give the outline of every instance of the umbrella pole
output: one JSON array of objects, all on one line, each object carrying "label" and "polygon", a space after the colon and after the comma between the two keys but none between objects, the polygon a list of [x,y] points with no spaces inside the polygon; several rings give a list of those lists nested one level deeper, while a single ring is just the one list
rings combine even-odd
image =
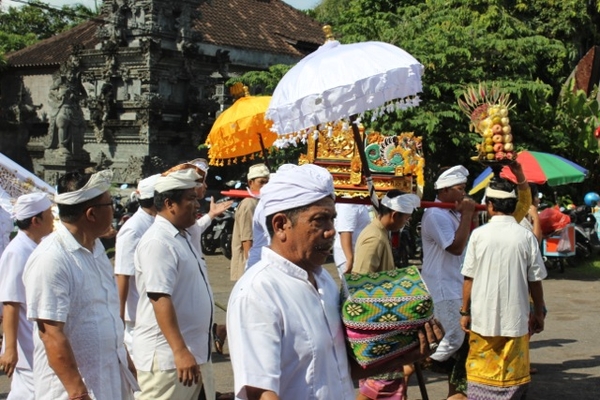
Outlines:
[{"label": "umbrella pole", "polygon": [[372,203],[376,210],[379,210],[379,200],[375,192],[373,182],[368,164],[364,147],[363,138],[361,137],[359,129],[356,123],[356,115],[352,115],[349,119],[350,119],[351,128],[353,132],[354,139],[357,150],[358,151],[362,166],[362,173],[366,180],[367,186],[369,192],[369,196]]},{"label": "umbrella pole", "polygon": [[259,145],[260,143],[261,151],[263,156],[264,162],[270,172],[271,171],[270,164],[269,166],[268,154],[265,148],[261,133],[258,133]]}]

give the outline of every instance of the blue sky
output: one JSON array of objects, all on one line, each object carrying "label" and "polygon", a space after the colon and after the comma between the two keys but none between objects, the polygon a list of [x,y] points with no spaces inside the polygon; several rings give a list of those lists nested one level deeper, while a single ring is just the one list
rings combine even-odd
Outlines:
[{"label": "blue sky", "polygon": [[[60,6],[66,4],[75,4],[80,3],[85,5],[90,8],[94,8],[96,4],[100,5],[102,0],[43,0],[45,3],[56,6]],[[312,8],[318,4],[319,4],[321,0],[282,0],[296,8],[301,9],[307,9]],[[23,3],[12,2],[9,0],[2,0],[2,7],[5,8],[9,6],[17,6]],[[227,1],[225,0],[213,0],[216,1]]]}]

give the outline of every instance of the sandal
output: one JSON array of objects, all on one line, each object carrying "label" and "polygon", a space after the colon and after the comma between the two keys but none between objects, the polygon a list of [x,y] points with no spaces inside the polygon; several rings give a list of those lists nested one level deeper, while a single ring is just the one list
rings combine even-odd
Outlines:
[{"label": "sandal", "polygon": [[217,334],[217,325],[215,322],[212,327],[212,332],[215,349],[217,353],[222,355],[223,353],[223,341]]}]

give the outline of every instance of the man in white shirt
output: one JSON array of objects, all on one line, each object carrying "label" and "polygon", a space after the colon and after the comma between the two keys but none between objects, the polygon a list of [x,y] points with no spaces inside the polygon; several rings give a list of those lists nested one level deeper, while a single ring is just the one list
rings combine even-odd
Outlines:
[{"label": "man in white shirt", "polygon": [[[462,271],[464,281],[460,323],[465,332],[469,332],[469,353],[466,364],[469,398],[478,399],[498,398],[515,399],[525,399],[530,380],[529,359],[529,332],[538,333],[544,330],[544,303],[542,281],[547,275],[540,252],[538,241],[532,232],[519,225],[513,216],[517,202],[516,186],[503,179],[493,179],[486,189],[486,206],[491,219],[487,224],[473,231],[467,249]],[[533,301],[534,307],[530,317],[529,293]]]},{"label": "man in white shirt", "polygon": [[0,300],[3,304],[4,312],[3,326],[5,339],[3,343],[2,356],[0,356],[0,370],[4,371],[9,378],[12,376],[11,389],[7,399],[12,400],[34,400],[33,363],[33,323],[27,319],[27,312],[25,290],[22,278],[24,268],[30,255],[44,237],[52,232],[54,219],[51,209],[52,204],[45,193],[32,193],[20,196],[15,203],[13,210],[19,231],[16,236],[5,249],[0,258]]},{"label": "man in white shirt", "polygon": [[351,272],[353,267],[355,245],[360,234],[367,225],[371,222],[370,207],[366,205],[337,203],[335,204],[337,215],[335,222],[336,235],[333,250],[334,261],[340,275]]},{"label": "man in white shirt", "polygon": [[123,343],[123,324],[119,316],[119,300],[112,266],[99,239],[111,226],[113,214],[113,203],[109,191],[113,172],[106,170],[92,175],[73,172],[66,174],[58,180],[58,194],[54,199],[58,206],[61,223],[54,232],[40,243],[28,260],[23,277],[25,286],[29,320],[34,320],[34,381],[37,400],[95,399],[100,400],[133,399],[133,391],[138,389],[134,375],[135,369],[130,361]]},{"label": "man in white shirt", "polygon": [[249,252],[253,244],[253,216],[259,200],[255,195],[269,180],[270,172],[265,164],[257,164],[251,166],[247,175],[248,183],[248,190],[251,196],[242,200],[236,210],[234,226],[232,236],[232,255],[230,267],[230,274],[231,280],[238,280],[244,272],[249,255]]},{"label": "man in white shirt", "polygon": [[139,296],[135,282],[135,273],[134,258],[135,250],[141,238],[154,221],[156,210],[154,203],[154,185],[160,173],[141,180],[138,184],[136,194],[140,206],[134,215],[126,221],[117,234],[115,250],[115,271],[120,303],[120,315],[125,324],[125,344],[130,354],[132,354],[132,342]]},{"label": "man in white shirt", "polygon": [[205,172],[191,164],[181,164],[162,174],[155,184],[155,203],[157,214],[154,222],[139,242],[135,255],[136,281],[140,296],[133,342],[133,358],[138,371],[138,379],[142,390],[138,400],[188,400],[197,399],[202,387],[201,365],[210,362],[211,346],[210,330],[213,320],[213,297],[204,260],[191,242],[186,229],[195,225],[198,206],[197,186],[203,184]]},{"label": "man in white shirt", "polygon": [[277,173],[261,190],[266,225],[271,237],[270,247],[263,247],[261,261],[245,272],[232,291],[229,302],[227,323],[232,364],[234,372],[236,399],[354,399],[353,378],[364,377],[395,368],[424,357],[431,353],[429,342],[433,348],[443,335],[442,329],[434,322],[426,324],[419,347],[403,356],[372,369],[363,369],[355,361],[348,358],[339,308],[339,290],[334,280],[322,266],[331,250],[335,234],[334,223],[335,214],[333,187],[333,180],[328,171],[311,163]]},{"label": "man in white shirt", "polygon": [[[422,217],[421,226],[423,249],[423,257],[422,276],[431,294],[434,304],[435,315],[443,324],[446,334],[435,353],[430,357],[434,360],[440,362],[454,362],[453,356],[463,345],[465,335],[460,326],[460,317],[459,310],[461,305],[463,277],[460,272],[464,253],[471,230],[472,221],[475,215],[475,203],[472,199],[465,197],[465,189],[469,173],[467,169],[460,165],[448,169],[440,174],[434,185],[436,192],[436,202],[455,204],[455,209],[431,208],[426,209]],[[457,388],[455,383],[449,381],[448,399],[467,399],[461,387]],[[454,366],[450,365],[445,367],[449,371]]]}]

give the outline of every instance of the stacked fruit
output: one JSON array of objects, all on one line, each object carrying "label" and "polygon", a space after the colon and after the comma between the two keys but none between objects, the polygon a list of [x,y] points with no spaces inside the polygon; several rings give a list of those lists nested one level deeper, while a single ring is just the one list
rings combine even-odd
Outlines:
[{"label": "stacked fruit", "polygon": [[491,161],[513,160],[514,156],[514,149],[513,140],[510,123],[508,116],[508,107],[501,105],[494,105],[487,108],[487,116],[478,123],[477,130],[482,136],[483,140],[480,146],[480,159]]},{"label": "stacked fruit", "polygon": [[481,135],[483,139],[477,146],[478,156],[472,158],[475,160],[482,161],[497,161],[512,160],[515,158],[513,141],[509,117],[509,111],[512,106],[506,93],[504,93],[496,87],[489,88],[484,84],[479,84],[479,87],[468,87],[463,95],[463,99],[458,99],[459,108],[471,118],[471,128]]}]

